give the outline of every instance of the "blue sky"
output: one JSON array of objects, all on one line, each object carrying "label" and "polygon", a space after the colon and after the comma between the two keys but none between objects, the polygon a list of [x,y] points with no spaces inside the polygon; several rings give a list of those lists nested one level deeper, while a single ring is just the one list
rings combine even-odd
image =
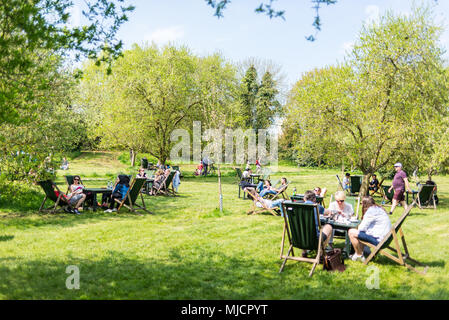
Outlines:
[{"label": "blue sky", "polygon": [[[333,64],[344,59],[345,52],[356,39],[363,23],[377,17],[388,9],[405,14],[409,13],[413,0],[339,0],[336,4],[322,7],[320,11],[322,30],[317,34],[315,42],[306,41],[305,37],[315,33],[312,24],[315,13],[310,0],[279,0],[274,2],[274,7],[285,10],[285,19],[269,19],[266,15],[253,13],[255,9],[263,0],[233,0],[224,12],[224,17],[219,19],[213,15],[215,11],[202,0],[127,0],[136,6],[135,11],[129,15],[129,20],[121,29],[118,36],[123,40],[126,48],[130,48],[133,43],[141,44],[147,41],[162,45],[169,42],[186,45],[196,54],[203,55],[219,52],[231,62],[240,62],[251,57],[271,61],[280,67],[286,78],[286,84],[291,85],[300,78],[302,73],[317,67]],[[443,23],[445,29],[449,30],[449,1],[415,0],[415,4],[426,3],[433,3],[436,20]],[[441,39],[444,47],[449,48],[449,31],[446,30]]]}]

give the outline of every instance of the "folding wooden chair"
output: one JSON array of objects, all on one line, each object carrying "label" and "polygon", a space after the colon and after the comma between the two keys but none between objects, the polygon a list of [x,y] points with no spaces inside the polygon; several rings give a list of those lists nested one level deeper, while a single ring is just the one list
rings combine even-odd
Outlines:
[{"label": "folding wooden chair", "polygon": [[[39,212],[46,212],[55,213],[63,209],[63,207],[71,207],[70,205],[64,196],[65,196],[56,185],[50,180],[46,180],[44,181],[40,181],[37,183],[41,186],[45,193],[44,199],[39,209]],[[53,205],[45,209],[44,210],[44,206],[47,200],[50,200],[54,202],[54,205]],[[62,208],[58,208],[59,205]],[[56,190],[58,192],[55,192],[55,188]]]},{"label": "folding wooden chair", "polygon": [[256,214],[264,212],[268,212],[275,216],[278,216],[278,212],[273,208],[269,208],[265,203],[264,199],[260,197],[257,193],[254,188],[245,188],[244,190],[253,200],[251,209],[247,212],[248,216],[250,214]]},{"label": "folding wooden chair", "polygon": [[287,185],[281,185],[278,190],[276,194],[268,194],[268,195],[267,199],[272,200],[274,200],[282,196],[283,199],[286,200],[288,199],[286,192],[287,189],[289,184],[285,184]]},{"label": "folding wooden chair", "polygon": [[[417,200],[415,199],[412,203],[404,212],[400,218],[395,222],[390,231],[380,243],[376,246],[370,243],[363,241],[360,242],[367,246],[371,249],[371,253],[366,259],[364,263],[366,265],[379,253],[385,256],[391,260],[414,271],[418,273],[425,274],[427,271],[428,267],[410,257],[402,229],[402,225],[412,209],[415,204],[416,204]],[[409,261],[420,266],[425,267],[424,271],[420,271],[406,262]],[[399,239],[400,237],[405,253],[403,253],[399,244]],[[395,256],[386,251],[387,249],[391,251],[397,255]]]},{"label": "folding wooden chair", "polygon": [[[130,186],[124,198],[121,200],[114,198],[115,202],[119,203],[119,207],[117,208],[117,212],[120,212],[120,209],[124,206],[132,212],[136,212],[138,210],[143,210],[151,214],[152,212],[146,209],[146,207],[141,190],[146,182],[146,178],[134,178],[130,185]],[[136,201],[139,195],[141,196],[142,206],[138,205]]]},{"label": "folding wooden chair", "polygon": [[434,194],[435,185],[421,185],[417,195],[416,196],[418,207],[421,209],[432,207],[436,210],[436,203],[435,199]]},{"label": "folding wooden chair", "polygon": [[175,173],[175,171],[171,171],[168,176],[164,178],[164,180],[160,183],[159,187],[155,187],[153,183],[153,195],[169,195],[176,196],[173,186],[171,186],[172,181]]},{"label": "folding wooden chair", "polygon": [[385,204],[391,204],[393,199],[394,193],[393,191],[390,192],[388,191],[391,186],[382,186],[381,192],[384,200],[385,202]]},{"label": "folding wooden chair", "polygon": [[[313,263],[309,276],[312,276],[316,266],[320,263],[320,259],[324,254],[323,248],[326,248],[328,242],[330,237],[323,243],[323,234],[321,226],[317,204],[312,204],[296,203],[289,201],[283,202],[284,212],[284,225],[281,246],[280,258],[284,260],[279,272],[282,272],[287,260],[293,260],[301,262]],[[293,247],[305,250],[316,250],[316,254],[315,258],[297,257],[294,254]],[[286,256],[284,254],[285,237],[286,233],[290,244]]]}]

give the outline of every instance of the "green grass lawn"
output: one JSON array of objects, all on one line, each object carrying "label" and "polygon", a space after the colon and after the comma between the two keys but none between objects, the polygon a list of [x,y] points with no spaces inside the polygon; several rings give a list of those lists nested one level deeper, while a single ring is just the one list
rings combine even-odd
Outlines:
[{"label": "green grass lawn", "polygon": [[[218,185],[216,177],[190,177],[195,165],[181,165],[187,177],[182,180],[179,197],[145,197],[146,206],[155,214],[139,216],[128,212],[119,213],[87,212],[80,216],[65,214],[38,214],[37,210],[43,198],[41,191],[33,186],[22,199],[26,204],[0,202],[0,298],[5,299],[449,299],[449,267],[449,177],[435,177],[441,202],[437,210],[429,209],[424,210],[414,209],[403,227],[411,255],[430,267],[423,277],[380,256],[367,266],[359,262],[345,261],[347,268],[344,273],[329,273],[318,267],[312,278],[307,277],[312,264],[288,262],[282,274],[277,273],[282,262],[279,258],[283,219],[270,214],[250,216],[246,215],[250,201],[237,198],[238,189],[235,176],[223,177],[224,213],[218,210]],[[71,162],[70,174],[80,174],[88,187],[105,186],[112,174],[135,170],[119,162],[115,153],[83,153]],[[319,185],[328,188],[327,204],[331,193],[337,190],[336,170],[307,169],[282,166],[273,179],[285,176],[292,181],[289,191],[295,186],[300,193]],[[66,267],[78,265],[80,273],[80,290],[66,289]],[[379,272],[379,289],[367,289],[366,282],[372,273],[370,266],[375,266]],[[57,184],[65,191],[66,186],[60,171]],[[395,221],[402,214],[403,208],[397,208],[391,219]],[[342,247],[344,240],[336,239],[336,245]],[[232,168],[225,168],[224,172],[231,172]]]}]

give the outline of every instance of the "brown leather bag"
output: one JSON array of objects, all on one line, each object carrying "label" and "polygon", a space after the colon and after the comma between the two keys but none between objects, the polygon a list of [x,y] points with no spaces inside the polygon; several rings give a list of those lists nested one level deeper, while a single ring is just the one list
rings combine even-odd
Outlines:
[{"label": "brown leather bag", "polygon": [[337,270],[341,272],[343,272],[346,268],[344,264],[344,260],[342,254],[341,249],[337,248],[331,251],[327,252],[326,253],[324,257],[323,266],[323,270],[331,271],[335,271]]}]

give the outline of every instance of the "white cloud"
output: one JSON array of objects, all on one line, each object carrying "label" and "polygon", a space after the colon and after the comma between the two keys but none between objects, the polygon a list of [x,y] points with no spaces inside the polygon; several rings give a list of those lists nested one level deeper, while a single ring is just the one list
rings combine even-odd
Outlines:
[{"label": "white cloud", "polygon": [[163,28],[159,28],[157,29],[153,32],[145,37],[145,41],[146,40],[150,42],[154,42],[157,44],[165,44],[165,43],[177,40],[183,37],[185,32],[184,33],[184,28],[180,26],[171,26],[173,27]]},{"label": "white cloud", "polygon": [[365,20],[366,23],[370,23],[378,21],[380,17],[380,10],[378,6],[374,5],[369,5],[365,7],[365,13],[367,16],[367,18]]}]

